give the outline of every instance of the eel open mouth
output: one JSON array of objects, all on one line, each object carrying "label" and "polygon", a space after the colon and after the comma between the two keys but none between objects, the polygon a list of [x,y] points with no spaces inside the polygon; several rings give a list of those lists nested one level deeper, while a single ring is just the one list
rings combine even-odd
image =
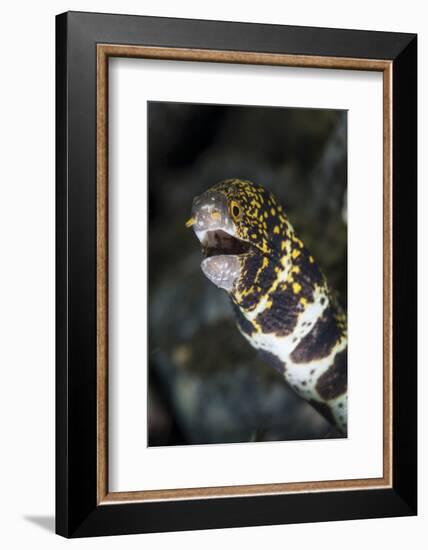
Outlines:
[{"label": "eel open mouth", "polygon": [[238,256],[249,253],[252,244],[241,240],[220,229],[215,230],[206,231],[201,242],[202,248],[203,258],[208,258],[221,255],[234,255]]},{"label": "eel open mouth", "polygon": [[194,230],[202,246],[202,257],[201,268],[205,276],[218,287],[223,289],[230,293],[234,290],[236,284],[240,277],[244,258],[251,252],[252,245],[233,236],[221,229],[212,229],[203,231]]},{"label": "eel open mouth", "polygon": [[201,269],[206,277],[217,286],[224,289],[230,293],[234,290],[241,275],[241,269],[247,256],[251,251],[253,245],[236,237],[236,227],[229,213],[228,203],[224,194],[208,191],[199,196],[194,198],[192,208],[192,216],[186,223],[186,227],[192,227],[202,247],[202,256]]}]

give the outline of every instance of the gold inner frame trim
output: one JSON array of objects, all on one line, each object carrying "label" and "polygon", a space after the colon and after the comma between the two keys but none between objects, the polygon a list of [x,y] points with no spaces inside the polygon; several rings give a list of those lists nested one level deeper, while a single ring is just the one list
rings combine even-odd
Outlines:
[{"label": "gold inner frame trim", "polygon": [[[288,493],[387,488],[392,486],[392,221],[392,61],[370,60],[355,58],[347,58],[196,49],[98,44],[97,49],[97,256],[97,503],[104,506],[110,503],[231,497]],[[383,476],[379,478],[262,484],[233,486],[118,492],[109,492],[108,485],[108,61],[109,57],[127,57],[153,59],[227,63],[352,70],[374,71],[383,72]]]}]

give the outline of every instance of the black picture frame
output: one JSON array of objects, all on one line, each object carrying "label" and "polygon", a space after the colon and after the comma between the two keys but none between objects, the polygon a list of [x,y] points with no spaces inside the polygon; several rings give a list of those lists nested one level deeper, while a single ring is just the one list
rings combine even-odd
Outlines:
[{"label": "black picture frame", "polygon": [[[76,537],[323,521],[413,515],[417,513],[417,349],[416,232],[417,210],[417,35],[410,34],[209,21],[71,12],[56,17],[56,382],[56,533],[66,537]],[[391,488],[345,490],[183,500],[99,504],[97,498],[97,346],[96,277],[97,271],[96,238],[97,107],[96,100],[97,64],[96,47],[100,43],[159,47],[251,52],[388,61],[392,62],[392,278],[392,331],[393,475]]]}]

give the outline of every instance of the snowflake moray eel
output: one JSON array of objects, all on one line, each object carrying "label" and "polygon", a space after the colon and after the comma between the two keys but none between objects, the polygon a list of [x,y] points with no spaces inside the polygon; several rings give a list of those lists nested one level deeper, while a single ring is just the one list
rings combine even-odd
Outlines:
[{"label": "snowflake moray eel", "polygon": [[343,433],[347,434],[347,327],[346,316],[335,299],[318,265],[295,232],[282,207],[270,192],[252,182],[238,179],[229,179],[218,183],[193,200],[192,214],[185,226],[192,227],[202,246],[203,256],[201,267],[206,277],[218,287],[226,290],[232,301],[239,330],[252,346],[257,349],[264,359],[282,373],[286,381],[296,393],[313,405],[315,409]]}]

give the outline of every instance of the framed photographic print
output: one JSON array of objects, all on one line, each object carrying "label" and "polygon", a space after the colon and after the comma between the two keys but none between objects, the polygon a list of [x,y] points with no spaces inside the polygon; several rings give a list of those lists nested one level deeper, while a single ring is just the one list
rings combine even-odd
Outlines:
[{"label": "framed photographic print", "polygon": [[57,16],[57,380],[56,387],[57,533],[71,537],[414,515],[417,509],[416,472],[416,35],[407,34],[68,12]]}]

